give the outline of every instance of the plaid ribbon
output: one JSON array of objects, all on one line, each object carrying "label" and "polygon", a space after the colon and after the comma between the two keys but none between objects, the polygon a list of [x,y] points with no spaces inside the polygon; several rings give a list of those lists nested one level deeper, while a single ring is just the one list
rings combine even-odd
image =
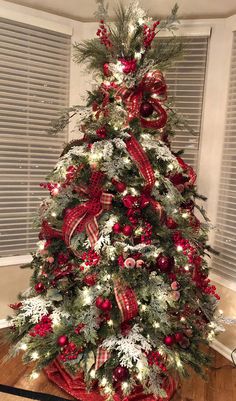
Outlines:
[{"label": "plaid ribbon", "polygon": [[130,138],[126,141],[126,147],[128,152],[132,158],[135,162],[140,172],[144,179],[145,179],[146,183],[145,191],[150,192],[151,192],[152,189],[155,182],[155,177],[153,169],[151,164],[144,150],[135,137],[131,134]]},{"label": "plaid ribbon", "polygon": [[95,367],[95,371],[99,369],[110,357],[110,352],[107,350],[101,347],[100,346],[97,350],[96,360]]},{"label": "plaid ribbon", "polygon": [[45,219],[42,223],[41,229],[39,234],[39,238],[40,240],[45,239],[58,238],[62,238],[62,234],[61,231],[56,229],[52,228],[46,220]]},{"label": "plaid ribbon", "polygon": [[133,319],[138,313],[138,307],[136,295],[134,291],[129,287],[121,284],[122,283],[116,282],[115,285],[114,290],[116,301],[118,305],[121,315],[122,319],[122,323],[123,322]]},{"label": "plaid ribbon", "polygon": [[[163,74],[159,70],[155,70],[157,71],[150,72],[145,75],[143,79],[138,86],[134,90],[122,87],[117,90],[116,96],[122,98],[126,106],[128,113],[128,122],[135,118],[139,118],[141,123],[142,127],[146,128],[155,129],[159,129],[164,127],[166,123],[167,119],[167,114],[161,103],[165,101],[167,97],[166,86]],[[147,119],[141,116],[140,115],[140,109],[143,98],[145,92],[145,96],[149,94],[147,101],[152,104],[154,109],[158,115],[158,118],[152,119]]]},{"label": "plaid ribbon", "polygon": [[[94,172],[91,177],[90,184],[88,188],[81,187],[80,190],[88,196],[88,201],[81,205],[75,207],[65,216],[63,224],[62,231],[63,237],[67,246],[70,247],[71,240],[73,235],[75,231],[80,232],[86,230],[90,243],[91,248],[95,248],[94,247],[98,239],[99,232],[98,228],[97,217],[105,210],[109,210],[111,206],[113,195],[101,191],[102,181],[104,177],[103,173],[99,172]],[[76,251],[74,249],[73,252],[77,255]]]}]

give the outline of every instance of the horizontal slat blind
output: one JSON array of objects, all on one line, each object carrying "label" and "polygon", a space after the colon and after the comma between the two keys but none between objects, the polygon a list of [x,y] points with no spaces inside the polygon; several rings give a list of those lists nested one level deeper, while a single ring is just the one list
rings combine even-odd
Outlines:
[{"label": "horizontal slat blind", "polygon": [[178,112],[187,120],[190,127],[194,129],[196,136],[194,136],[186,130],[178,130],[172,144],[173,150],[185,149],[184,160],[197,169],[199,142],[201,127],[202,109],[204,89],[208,44],[208,37],[183,37],[183,43],[184,49],[183,58],[175,62],[175,63],[171,68],[167,70],[166,79],[168,86],[168,93],[170,97],[174,99],[174,103]]},{"label": "horizontal slat blind", "polygon": [[220,255],[214,257],[212,266],[215,273],[222,277],[234,282],[236,282],[236,31],[233,34],[233,41],[229,87],[225,130],[224,145],[221,166],[221,172],[218,203],[217,218],[217,229],[215,237],[215,247],[220,253]]},{"label": "horizontal slat blind", "polygon": [[39,183],[43,181],[57,160],[67,136],[66,131],[54,138],[47,133],[51,120],[57,117],[62,109],[68,106],[70,53],[71,38],[67,35],[0,18],[0,189],[0,257],[26,254],[33,249],[37,238],[37,233],[32,227],[32,222],[40,201],[45,195],[45,191],[40,188]]}]

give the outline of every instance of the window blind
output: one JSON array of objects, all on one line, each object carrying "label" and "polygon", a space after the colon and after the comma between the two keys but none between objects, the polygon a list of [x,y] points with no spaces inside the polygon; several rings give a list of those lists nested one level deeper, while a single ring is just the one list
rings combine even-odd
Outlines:
[{"label": "window blind", "polygon": [[233,41],[230,76],[226,117],[225,133],[223,151],[221,166],[221,173],[219,189],[219,193],[216,224],[217,228],[215,236],[215,248],[220,252],[220,256],[214,256],[212,266],[213,270],[217,275],[233,282],[236,282],[236,31],[233,34]]},{"label": "window blind", "polygon": [[169,97],[173,98],[176,109],[187,121],[190,127],[195,131],[195,135],[193,135],[186,130],[177,130],[176,135],[172,142],[172,149],[176,151],[184,148],[184,160],[196,169],[198,160],[199,143],[201,127],[202,110],[205,78],[207,57],[208,45],[208,37],[204,36],[192,37],[191,38],[186,36],[182,38],[183,45],[184,49],[183,56],[180,60],[176,61],[172,67],[167,70],[166,79],[168,86],[168,91]]},{"label": "window blind", "polygon": [[69,85],[70,51],[70,36],[63,34],[0,18],[0,188],[0,257],[28,254],[34,247],[37,240],[37,233],[32,227],[32,222],[41,199],[45,196],[45,192],[39,185],[54,165],[66,140],[67,132],[62,133],[55,137],[50,136],[47,132],[51,121],[68,105]]}]

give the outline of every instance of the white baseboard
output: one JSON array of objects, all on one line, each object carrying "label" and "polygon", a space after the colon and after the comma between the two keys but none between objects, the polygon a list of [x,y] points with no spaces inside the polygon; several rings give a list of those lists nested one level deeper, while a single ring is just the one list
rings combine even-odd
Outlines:
[{"label": "white baseboard", "polygon": [[9,325],[7,320],[5,319],[0,319],[0,329],[2,329],[8,327],[8,325]]},{"label": "white baseboard", "polygon": [[232,362],[231,356],[232,350],[217,340],[214,340],[211,344],[211,348],[212,348],[218,352],[227,359],[231,361]]}]

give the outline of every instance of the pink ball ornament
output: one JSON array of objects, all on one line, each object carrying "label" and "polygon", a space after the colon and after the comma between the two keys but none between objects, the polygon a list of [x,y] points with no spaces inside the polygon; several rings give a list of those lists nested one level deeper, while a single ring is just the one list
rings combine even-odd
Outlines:
[{"label": "pink ball ornament", "polygon": [[180,292],[178,291],[173,291],[171,295],[172,295],[173,302],[174,301],[178,301],[180,298]]},{"label": "pink ball ornament", "polygon": [[114,370],[113,373],[113,377],[115,380],[121,382],[119,381],[123,381],[127,379],[128,379],[129,375],[129,370],[125,367],[121,366],[117,366]]},{"label": "pink ball ornament", "polygon": [[165,345],[170,346],[172,346],[175,342],[175,337],[173,336],[166,336],[164,339],[164,341]]},{"label": "pink ball ornament", "polygon": [[130,236],[131,236],[133,232],[133,228],[131,226],[127,225],[125,225],[122,230],[122,231],[124,235],[129,237]]},{"label": "pink ball ornament", "polygon": [[127,268],[133,268],[135,267],[135,263],[136,263],[134,259],[132,258],[127,258],[124,262],[124,266]]},{"label": "pink ball ornament", "polygon": [[173,281],[171,284],[171,289],[175,291],[179,289],[180,288],[180,284],[176,281]]},{"label": "pink ball ornament", "polygon": [[50,256],[52,257],[49,257],[46,259],[48,263],[52,264],[54,261],[54,257]]},{"label": "pink ball ornament", "polygon": [[143,267],[144,263],[144,261],[140,259],[139,258],[136,262],[136,267],[139,268]]},{"label": "pink ball ornament", "polygon": [[68,337],[65,335],[61,335],[63,336],[58,337],[57,342],[57,344],[61,347],[63,347],[68,344]]}]

